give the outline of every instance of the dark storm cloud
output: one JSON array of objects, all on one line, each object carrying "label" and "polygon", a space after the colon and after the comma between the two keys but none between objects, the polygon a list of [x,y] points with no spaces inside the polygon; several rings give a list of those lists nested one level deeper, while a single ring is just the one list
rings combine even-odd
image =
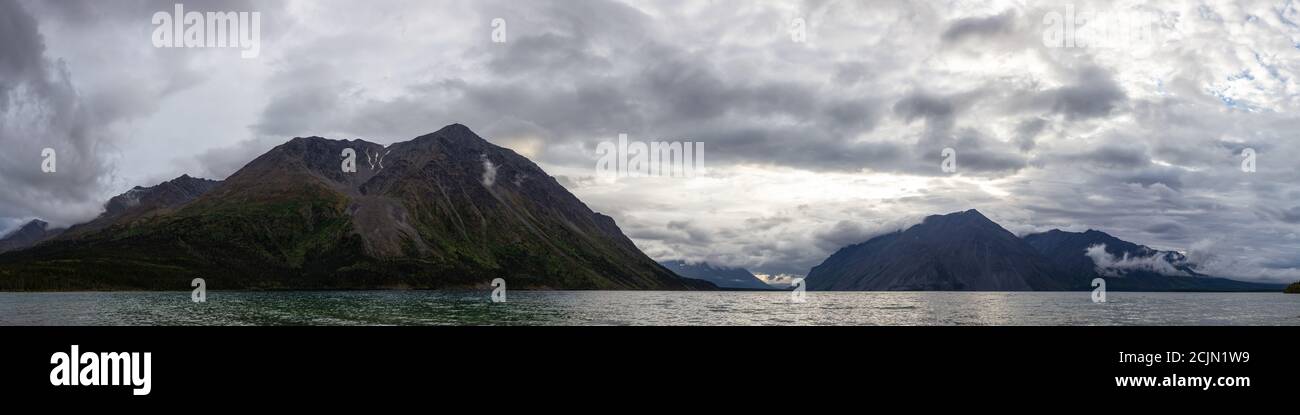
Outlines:
[{"label": "dark storm cloud", "polygon": [[335,119],[343,109],[341,105],[356,88],[334,65],[326,63],[297,66],[291,70],[277,74],[272,79],[274,98],[262,111],[261,121],[253,127],[261,135],[287,137],[319,135],[332,130]]},{"label": "dark storm cloud", "polygon": [[[437,77],[409,86],[405,94],[379,100],[357,101],[341,79],[343,74],[319,76],[323,69],[345,64],[321,53],[284,68],[275,77],[303,88],[277,86],[257,128],[260,134],[291,136],[322,130],[394,140],[409,138],[438,127],[437,123],[455,121],[475,126],[480,133],[496,136],[537,135],[550,145],[578,139],[589,148],[624,131],[641,140],[689,140],[706,142],[714,162],[751,162],[785,164],[808,168],[858,170],[897,155],[895,145],[853,144],[855,137],[876,127],[882,98],[862,93],[843,93],[823,86],[828,74],[812,78],[761,79],[714,65],[715,55],[695,51],[655,38],[649,16],[621,4],[594,0],[579,17],[562,3],[541,2],[502,11],[510,27],[510,42],[472,50],[466,56],[482,55],[486,68],[497,77],[489,81],[454,77]],[[548,162],[568,162],[562,159],[542,159]],[[772,120],[791,120],[777,126]]]},{"label": "dark storm cloud", "polygon": [[1014,147],[1006,143],[993,140],[975,131],[968,131],[952,144],[958,155],[958,171],[972,170],[978,173],[1004,174],[1014,172],[1027,167],[1029,159]]},{"label": "dark storm cloud", "polygon": [[1172,236],[1181,237],[1185,232],[1185,228],[1177,223],[1173,222],[1158,222],[1146,227],[1143,230],[1150,233],[1172,235]]},{"label": "dark storm cloud", "polygon": [[962,117],[962,113],[978,103],[987,94],[982,89],[944,96],[933,94],[920,90],[914,90],[893,105],[894,114],[905,121],[925,121],[925,131],[912,150],[913,161],[903,171],[914,174],[931,175],[948,174],[935,167],[942,158],[942,149],[951,148],[956,151],[959,171],[981,175],[1001,175],[1015,172],[1027,166],[1029,160],[1020,147],[1024,145],[1022,138],[1017,146],[1007,140],[996,139],[974,127],[957,127],[957,120]]},{"label": "dark storm cloud", "polygon": [[1279,221],[1291,224],[1300,224],[1300,205],[1291,207],[1279,209],[1269,209],[1268,211]]},{"label": "dark storm cloud", "polygon": [[573,70],[584,70],[609,66],[609,62],[599,57],[587,53],[587,46],[584,39],[553,33],[545,33],[538,35],[521,37],[515,41],[507,43],[504,47],[507,51],[494,56],[488,63],[488,68],[497,74],[508,77],[532,73],[554,73]]},{"label": "dark storm cloud", "polygon": [[[895,163],[900,151],[896,143],[854,142],[853,137],[873,129],[878,119],[879,97],[838,94],[819,86],[816,79],[779,79],[759,82],[741,74],[729,74],[712,64],[709,57],[688,52],[679,47],[637,38],[617,52],[634,76],[619,75],[583,38],[567,33],[516,34],[519,43],[492,50],[486,67],[503,77],[489,83],[457,78],[432,80],[407,88],[407,94],[380,101],[358,102],[348,97],[351,90],[335,83],[337,77],[329,74],[332,63],[313,62],[310,67],[289,67],[275,77],[285,85],[277,88],[257,127],[261,134],[291,136],[321,130],[394,140],[406,139],[436,128],[435,123],[455,121],[477,126],[480,133],[498,137],[521,135],[539,136],[551,145],[577,139],[589,148],[624,131],[639,140],[701,141],[707,144],[711,161],[790,165],[819,170],[841,169],[853,171]],[[559,28],[594,37],[600,28],[580,26],[578,22],[566,21]],[[591,159],[565,159],[544,151],[542,161],[589,164]],[[773,119],[793,120],[789,125],[773,125]],[[432,100],[446,103],[438,106],[423,105]],[[552,82],[536,83],[538,76],[549,78]],[[516,79],[523,70],[530,76]]]},{"label": "dark storm cloud", "polygon": [[840,221],[835,223],[833,227],[814,234],[815,241],[819,247],[829,252],[834,252],[841,248],[866,241],[872,236],[872,231],[868,229],[861,223],[852,221]]},{"label": "dark storm cloud", "polygon": [[[44,58],[44,41],[38,31],[36,19],[14,1],[0,1],[0,29],[0,61],[0,87],[6,88],[6,92],[21,82],[36,78],[44,78],[48,63]],[[9,94],[0,95],[0,109],[8,110]]]},{"label": "dark storm cloud", "polygon": [[[98,21],[111,20],[142,19],[147,22],[154,12],[159,11],[171,12],[178,2],[174,0],[123,0],[114,2],[92,1],[57,1],[49,2],[43,1],[31,2],[31,8],[52,19],[56,19],[79,25],[92,24]],[[204,11],[213,10],[249,10],[253,3],[248,0],[206,0],[200,3],[184,4],[188,10]]]},{"label": "dark storm cloud", "polygon": [[[57,225],[65,225],[74,219],[84,216],[94,203],[89,197],[111,170],[101,157],[109,149],[106,136],[72,85],[70,71],[63,63],[47,57],[44,39],[39,32],[37,20],[17,1],[2,0],[0,4],[0,118],[0,141],[6,146],[0,166],[0,188],[0,217],[15,218],[42,217]],[[48,173],[42,171],[43,148],[55,150],[56,172]]]},{"label": "dark storm cloud", "polygon": [[1105,143],[1083,155],[1082,158],[1098,166],[1112,168],[1132,169],[1150,165],[1151,161],[1145,146],[1140,143],[1127,142],[1125,143]]},{"label": "dark storm cloud", "polygon": [[1037,138],[1047,125],[1047,121],[1040,118],[1032,118],[1019,123],[1016,128],[1016,134],[1014,141],[1021,151],[1026,151],[1033,150],[1037,143]]},{"label": "dark storm cloud", "polygon": [[1012,33],[1015,25],[1017,16],[1012,9],[999,14],[985,17],[972,17],[959,19],[955,21],[942,33],[941,38],[946,42],[953,42],[972,37],[982,37],[1004,35]]},{"label": "dark storm cloud", "polygon": [[[209,53],[144,45],[152,11],[171,10],[174,1],[1,3],[0,76],[6,108],[37,108],[52,118],[5,119],[0,218],[8,223],[40,214],[71,218],[95,213],[115,170],[114,146],[123,143],[166,143],[167,135],[227,123],[214,109],[243,108],[229,137],[156,151],[193,175],[221,178],[289,137],[314,135],[388,142],[407,140],[456,121],[541,163],[594,208],[608,212],[653,257],[703,259],[764,272],[803,274],[837,245],[866,237],[901,212],[921,215],[979,208],[1018,233],[1055,227],[1096,228],[1164,249],[1195,249],[1221,269],[1300,276],[1300,269],[1270,267],[1300,248],[1300,197],[1296,118],[1293,31],[1263,4],[1228,5],[1170,2],[1157,8],[1180,19],[1169,41],[1145,56],[1129,57],[1127,48],[1047,48],[1040,43],[1043,11],[1060,9],[959,3],[808,1],[796,4],[720,0],[679,7],[672,2],[602,1],[393,1],[379,2],[232,2],[187,4],[187,10],[262,10],[265,59],[235,67]],[[704,182],[743,182],[756,173],[777,172],[760,183],[712,189],[709,203],[687,208],[679,185],[607,184],[590,177],[596,143],[615,140],[620,132],[640,141],[704,141],[711,174]],[[201,88],[214,76],[238,68],[253,77],[223,79],[222,89],[241,93],[215,99]],[[60,176],[39,174],[39,149],[59,145]],[[808,41],[793,42],[788,29],[795,16],[808,22]],[[491,43],[492,19],[507,20],[509,42]],[[957,150],[957,174],[940,171],[942,149]],[[1257,151],[1259,172],[1241,173],[1241,151]],[[785,194],[767,195],[782,179],[797,176],[804,180]],[[1083,2],[1077,8],[1107,11],[1107,2]],[[1248,15],[1258,16],[1245,29],[1228,27]],[[1214,247],[1200,242],[1210,237],[1226,241]],[[853,184],[882,176],[886,183]],[[123,128],[138,121],[152,129]]]},{"label": "dark storm cloud", "polygon": [[901,168],[900,156],[904,154],[904,148],[897,143],[877,142],[848,142],[826,132],[800,127],[765,128],[753,127],[715,126],[711,125],[690,131],[681,131],[678,135],[705,142],[708,146],[711,159],[725,161],[796,166],[818,171],[833,170],[855,171],[864,169],[889,171]]},{"label": "dark storm cloud", "polygon": [[929,128],[945,131],[952,127],[957,111],[955,104],[950,98],[932,95],[922,91],[916,91],[894,104],[894,112],[905,120],[923,120],[927,122]]},{"label": "dark storm cloud", "polygon": [[1072,85],[1060,88],[1049,92],[1045,95],[1046,103],[1054,112],[1063,114],[1069,118],[1087,118],[1103,116],[1108,114],[1120,104],[1125,98],[1124,92],[1114,80],[1112,75],[1103,69],[1095,67],[1089,67],[1079,73],[1076,82]]},{"label": "dark storm cloud", "polygon": [[698,245],[713,243],[713,232],[707,229],[698,226],[692,221],[670,221],[667,225],[667,229],[683,233],[686,237],[685,242]]},{"label": "dark storm cloud", "polygon": [[[200,83],[207,76],[194,64],[195,54],[153,47],[150,40],[151,16],[158,11],[173,12],[175,1],[84,1],[28,2],[1,0],[0,5],[0,117],[0,140],[8,147],[0,165],[0,216],[11,222],[36,216],[61,227],[90,218],[101,211],[103,201],[120,187],[117,164],[130,122],[151,115],[161,109],[160,100]],[[211,6],[220,10],[250,10],[254,6],[248,1],[204,2],[199,11]],[[55,150],[56,172],[46,173],[41,170],[43,148]]]}]

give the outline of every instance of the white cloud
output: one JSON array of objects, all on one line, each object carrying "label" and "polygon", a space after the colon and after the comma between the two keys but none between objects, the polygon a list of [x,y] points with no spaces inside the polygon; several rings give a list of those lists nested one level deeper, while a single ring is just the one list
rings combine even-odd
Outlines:
[{"label": "white cloud", "polygon": [[483,161],[484,171],[482,177],[482,184],[487,187],[491,187],[495,182],[497,174],[497,166],[484,156]]},{"label": "white cloud", "polygon": [[1130,256],[1127,252],[1118,258],[1106,252],[1106,244],[1098,244],[1091,246],[1085,250],[1086,255],[1093,260],[1099,274],[1112,277],[1121,277],[1129,271],[1146,271],[1171,276],[1192,276],[1178,268],[1160,253],[1150,256],[1143,257],[1139,256]]}]

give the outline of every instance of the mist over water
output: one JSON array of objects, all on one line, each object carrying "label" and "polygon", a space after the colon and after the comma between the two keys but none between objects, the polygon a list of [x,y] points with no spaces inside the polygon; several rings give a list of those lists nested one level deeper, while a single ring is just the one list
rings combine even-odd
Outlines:
[{"label": "mist over water", "polygon": [[0,293],[0,324],[5,325],[1300,325],[1300,296],[1276,293],[1109,293],[1106,303],[1091,303],[1088,292],[807,292],[805,303],[793,303],[788,292],[510,291],[506,303],[491,303],[489,291],[390,291],[222,292],[209,292],[206,303],[192,303],[188,292]]}]

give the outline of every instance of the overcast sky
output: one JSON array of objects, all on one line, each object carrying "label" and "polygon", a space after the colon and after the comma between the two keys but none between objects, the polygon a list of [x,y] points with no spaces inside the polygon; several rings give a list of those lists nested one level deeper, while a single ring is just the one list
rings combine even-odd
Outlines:
[{"label": "overcast sky", "polygon": [[[609,214],[654,259],[706,260],[766,274],[803,274],[838,248],[915,222],[925,215],[976,208],[1018,235],[1056,228],[1079,231],[1092,228],[1160,249],[1184,251],[1208,273],[1251,280],[1292,281],[1300,278],[1300,16],[1292,1],[1232,1],[1074,2],[1075,13],[1096,13],[1096,25],[1149,18],[1154,36],[1128,37],[1114,45],[1060,47],[1044,40],[1049,15],[1066,16],[1066,3],[1051,1],[581,1],[186,1],[186,11],[260,12],[260,55],[248,60],[233,48],[154,48],[153,13],[173,10],[173,1],[0,1],[0,229],[10,229],[36,216],[62,226],[95,217],[106,199],[137,185],[151,185],[185,174],[221,180],[261,153],[297,135],[364,139],[383,144],[403,141],[457,122],[536,161],[594,210]],[[615,140],[620,132],[638,140],[704,142],[708,174],[692,178],[597,178],[595,144]],[[57,149],[57,173],[41,172],[41,148]],[[957,150],[957,173],[941,170],[943,148]],[[1256,150],[1256,172],[1242,172],[1242,150]],[[492,43],[493,20],[505,20],[506,43]]]}]

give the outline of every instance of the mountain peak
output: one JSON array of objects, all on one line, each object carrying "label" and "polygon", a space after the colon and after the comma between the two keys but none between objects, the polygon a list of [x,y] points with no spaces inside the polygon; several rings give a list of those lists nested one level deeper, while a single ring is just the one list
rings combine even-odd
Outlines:
[{"label": "mountain peak", "polygon": [[29,247],[48,239],[60,233],[64,229],[48,229],[49,224],[41,219],[33,219],[16,229],[0,237],[0,252],[22,249]]},{"label": "mountain peak", "polygon": [[190,176],[187,174],[182,174],[182,175],[159,185],[168,184],[181,186],[200,185],[215,183],[218,181],[202,178]]},{"label": "mountain peak", "polygon": [[1050,263],[1030,246],[976,210],[929,216],[921,223],[901,232],[881,235],[862,243],[843,248],[810,271],[807,278],[809,290],[956,290],[1013,291],[1055,289],[1066,288],[1064,281],[1056,278]]},{"label": "mountain peak", "polygon": [[24,230],[29,229],[34,229],[45,230],[48,226],[48,222],[44,221],[40,219],[32,219],[20,228]]},{"label": "mountain peak", "polygon": [[468,127],[462,124],[458,123],[452,123],[442,128],[437,131],[439,133],[473,133]]},{"label": "mountain peak", "polygon": [[962,212],[954,213],[953,215],[975,219],[981,219],[988,220],[988,218],[976,209],[970,209]]},{"label": "mountain peak", "polygon": [[985,228],[990,227],[996,227],[1002,229],[997,224],[974,208],[969,210],[939,215],[932,215],[927,217],[923,220],[923,224],[931,224],[944,227],[953,226],[972,226]]},{"label": "mountain peak", "polygon": [[465,125],[457,123],[453,123],[442,128],[436,131],[416,138],[414,141],[421,141],[429,139],[435,139],[441,142],[457,142],[461,143],[472,142],[481,142],[485,143],[487,142]]}]

